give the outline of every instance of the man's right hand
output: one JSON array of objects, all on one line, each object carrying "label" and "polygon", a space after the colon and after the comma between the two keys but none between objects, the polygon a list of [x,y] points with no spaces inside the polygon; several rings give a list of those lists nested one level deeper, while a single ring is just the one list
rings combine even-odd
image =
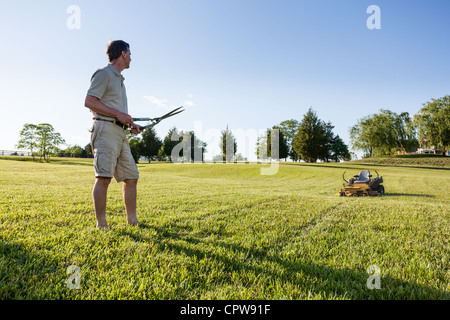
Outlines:
[{"label": "man's right hand", "polygon": [[116,117],[118,121],[122,122],[121,123],[130,125],[133,124],[133,118],[128,114],[121,112],[119,112]]},{"label": "man's right hand", "polygon": [[124,124],[130,125],[133,124],[133,119],[129,114],[121,112],[115,109],[109,107],[103,104],[97,97],[94,97],[87,94],[85,102],[85,106],[97,114],[98,114],[110,117],[114,117],[119,121]]}]

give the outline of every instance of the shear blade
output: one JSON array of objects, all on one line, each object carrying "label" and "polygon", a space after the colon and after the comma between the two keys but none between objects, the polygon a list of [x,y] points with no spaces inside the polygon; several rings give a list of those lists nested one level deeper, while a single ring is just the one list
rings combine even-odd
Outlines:
[{"label": "shear blade", "polygon": [[182,109],[184,110],[179,110],[184,107],[182,106],[175,109],[160,117],[156,118],[134,118],[135,121],[150,121],[154,122],[150,124],[142,127],[144,129],[150,127],[152,127],[159,123],[162,120],[180,113],[186,110]]},{"label": "shear blade", "polygon": [[185,110],[182,110],[178,112],[175,112],[178,110],[182,108],[182,106],[177,108],[173,110],[172,110],[166,114],[156,119],[162,119],[172,116],[181,112]]}]

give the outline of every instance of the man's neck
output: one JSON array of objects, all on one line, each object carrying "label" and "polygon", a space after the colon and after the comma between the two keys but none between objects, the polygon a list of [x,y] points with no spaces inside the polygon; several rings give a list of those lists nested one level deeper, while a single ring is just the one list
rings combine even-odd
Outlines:
[{"label": "man's neck", "polygon": [[120,74],[125,68],[123,64],[117,61],[114,61],[110,63]]}]

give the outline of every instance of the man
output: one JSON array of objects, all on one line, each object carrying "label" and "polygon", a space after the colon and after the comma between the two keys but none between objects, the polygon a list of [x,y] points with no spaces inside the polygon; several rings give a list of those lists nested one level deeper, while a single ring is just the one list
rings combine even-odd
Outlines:
[{"label": "man", "polygon": [[85,106],[90,109],[94,116],[94,122],[91,129],[91,144],[94,156],[95,182],[92,194],[97,222],[97,228],[108,229],[106,217],[107,190],[113,176],[117,182],[123,182],[123,198],[126,210],[127,222],[132,225],[139,225],[136,212],[137,182],[139,178],[139,172],[132,156],[126,135],[126,130],[129,126],[132,133],[137,134],[142,131],[142,127],[134,123],[132,118],[128,113],[127,98],[124,83],[124,78],[120,72],[130,67],[131,55],[129,44],[121,40],[109,42],[106,52],[108,56],[109,63],[106,67],[96,70],[91,79],[91,84],[86,97]]}]

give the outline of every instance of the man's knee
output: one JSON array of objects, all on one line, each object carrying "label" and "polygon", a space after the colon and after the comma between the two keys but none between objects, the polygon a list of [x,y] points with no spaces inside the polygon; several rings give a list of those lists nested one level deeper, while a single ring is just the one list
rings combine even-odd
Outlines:
[{"label": "man's knee", "polygon": [[137,185],[138,179],[125,179],[123,182],[127,185]]},{"label": "man's knee", "polygon": [[100,184],[106,187],[111,183],[112,178],[104,177],[96,177],[96,183]]}]

